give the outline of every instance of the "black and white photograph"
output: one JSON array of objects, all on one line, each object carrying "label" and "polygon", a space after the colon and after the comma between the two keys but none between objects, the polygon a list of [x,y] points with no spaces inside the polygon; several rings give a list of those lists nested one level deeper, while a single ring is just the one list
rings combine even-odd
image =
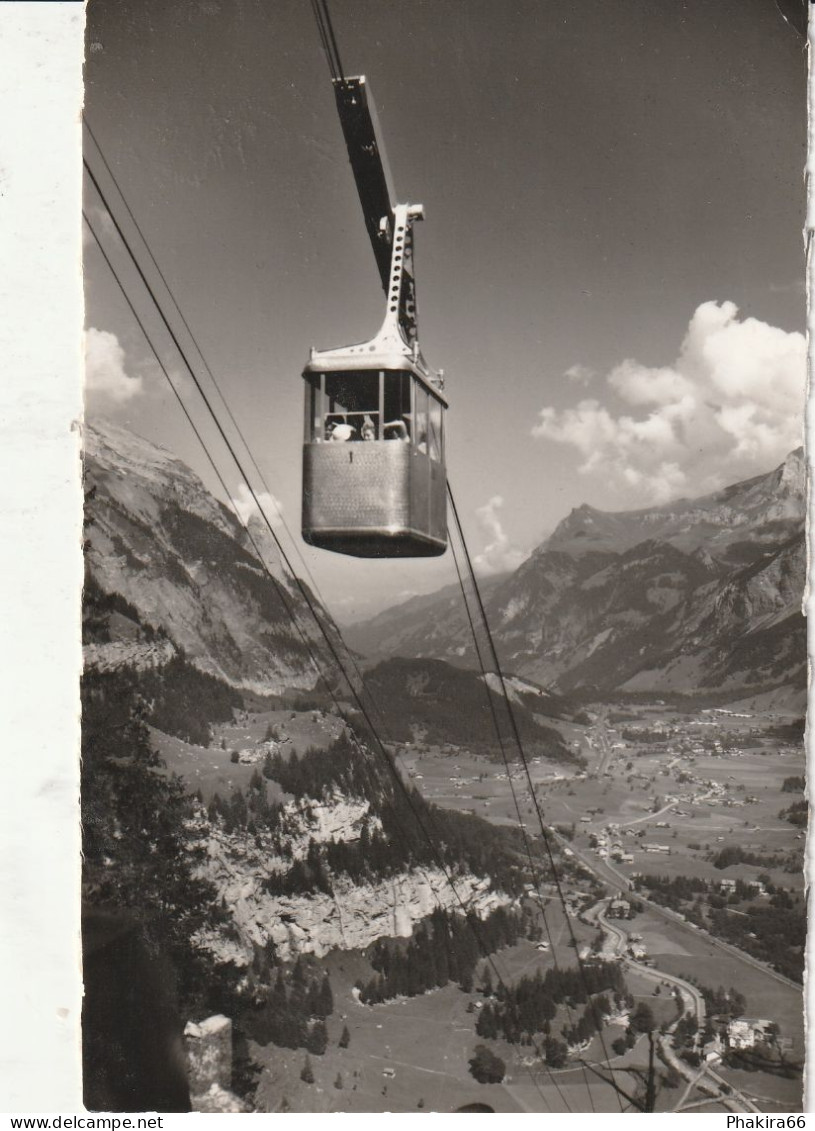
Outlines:
[{"label": "black and white photograph", "polygon": [[81,742],[82,1098],[88,1112],[347,1113],[795,1113],[805,1110],[806,790],[806,320],[807,4],[788,0],[93,0],[85,8],[82,243],[85,305]]}]

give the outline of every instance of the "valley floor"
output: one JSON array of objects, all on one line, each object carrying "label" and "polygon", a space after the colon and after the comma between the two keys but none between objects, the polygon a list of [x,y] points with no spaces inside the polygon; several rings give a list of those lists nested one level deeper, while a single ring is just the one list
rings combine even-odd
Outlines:
[{"label": "valley floor", "polygon": [[[624,958],[626,982],[636,1001],[645,1001],[667,1025],[677,1017],[671,989],[678,984],[689,1007],[695,992],[688,978],[710,988],[737,986],[746,998],[746,1014],[778,1023],[790,1062],[804,1059],[802,987],[741,950],[725,944],[675,910],[655,903],[648,889],[629,890],[642,875],[751,882],[759,875],[794,894],[803,891],[801,830],[778,815],[796,799],[783,782],[805,772],[802,747],[784,729],[793,717],[735,709],[680,712],[659,702],[634,707],[607,703],[591,706],[591,726],[557,723],[565,740],[587,760],[585,772],[535,758],[529,768],[546,823],[559,829],[558,841],[571,870],[584,873],[566,886],[574,908],[597,880],[606,886],[607,896],[639,901],[640,910],[630,921],[606,920],[602,908],[572,919],[578,946],[588,948],[603,929],[605,949]],[[263,1068],[257,1110],[306,1112],[451,1111],[466,1103],[485,1102],[499,1112],[620,1111],[620,1098],[605,1082],[573,1062],[558,1071],[530,1061],[530,1050],[479,1037],[475,1028],[484,995],[448,987],[370,1007],[355,1000],[354,982],[374,972],[363,953],[334,951],[322,960],[334,987],[335,1011],[328,1021],[328,1050],[310,1058],[315,1082],[301,1080],[306,1053],[270,1046],[252,1049]],[[512,783],[533,845],[541,848],[534,807],[516,768],[511,783],[505,767],[459,748],[406,744],[393,749],[405,779],[436,805],[476,814],[496,824],[518,823]],[[164,758],[208,799],[249,781],[257,763],[235,759],[234,750],[253,751],[274,728],[288,750],[327,746],[335,738],[340,721],[319,711],[245,713],[205,750],[157,734]],[[657,1110],[801,1111],[801,1079],[714,1065],[706,1074],[678,1062],[676,1087],[660,1089]],[[546,912],[551,950],[526,939],[494,956],[506,983],[539,970],[576,964],[560,906],[549,891]],[[625,1030],[611,1023],[582,1055],[602,1068],[619,1070],[618,1084],[632,1094],[642,1082],[626,1069],[646,1070],[646,1039],[620,1057],[609,1055],[611,1042]],[[507,1063],[503,1084],[478,1085],[467,1068],[476,1045],[486,1043]],[[764,863],[714,867],[713,856],[735,843]],[[351,1035],[347,1049],[337,1044],[345,1024]],[[675,1063],[668,1036],[667,1063]],[[732,914],[747,915],[741,903]]]}]

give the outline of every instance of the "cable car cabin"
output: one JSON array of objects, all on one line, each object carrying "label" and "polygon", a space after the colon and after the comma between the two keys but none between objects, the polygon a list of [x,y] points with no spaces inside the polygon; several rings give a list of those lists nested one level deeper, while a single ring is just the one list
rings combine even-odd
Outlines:
[{"label": "cable car cabin", "polygon": [[413,223],[423,218],[422,205],[395,204],[373,103],[364,77],[334,79],[334,91],[350,161],[386,300],[385,318],[376,337],[366,343],[312,353],[305,369],[305,440],[304,444],[302,534],[308,544],[343,554],[373,558],[436,556],[445,553],[447,541],[443,374],[430,369],[419,350],[413,256]]},{"label": "cable car cabin", "polygon": [[314,361],[305,369],[306,411],[303,472],[303,540],[315,546],[358,557],[412,557],[441,555],[446,551],[446,477],[444,459],[444,399],[410,359],[393,358],[396,364],[387,368],[322,369]]}]

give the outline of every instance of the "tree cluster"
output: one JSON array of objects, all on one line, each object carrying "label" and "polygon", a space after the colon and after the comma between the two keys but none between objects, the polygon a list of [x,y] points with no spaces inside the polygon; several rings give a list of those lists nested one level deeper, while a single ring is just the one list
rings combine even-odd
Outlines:
[{"label": "tree cluster", "polygon": [[780,819],[786,820],[794,826],[802,829],[807,827],[808,821],[808,803],[807,799],[803,799],[794,802],[788,807],[780,811],[778,815]]},{"label": "tree cluster", "polygon": [[242,829],[254,835],[262,828],[273,830],[277,828],[283,807],[270,799],[267,784],[256,769],[251,778],[246,794],[240,789],[233,790],[228,799],[223,799],[216,791],[207,807],[208,819],[214,824],[219,822],[228,834]]},{"label": "tree cluster", "polygon": [[150,625],[143,623],[138,610],[118,592],[105,592],[99,585],[91,571],[86,569],[83,591],[82,629],[82,644],[106,643],[111,641],[110,620],[111,615],[116,613],[130,621],[137,627],[141,636],[150,642],[163,634]]},{"label": "tree cluster", "polygon": [[647,889],[650,896],[656,902],[677,911],[682,909],[685,903],[692,900],[700,893],[707,893],[709,886],[707,881],[698,877],[657,875],[653,874],[646,874],[638,877],[636,881],[637,890]]},{"label": "tree cluster", "polygon": [[[436,745],[453,743],[495,758],[501,758],[500,744],[495,735],[495,719],[503,744],[512,744],[514,732],[503,695],[490,689],[470,670],[457,668],[440,660],[393,658],[378,665],[365,674],[365,684],[373,699],[383,707],[386,737],[393,742],[412,742],[417,724],[423,730],[425,743]],[[584,764],[584,760],[571,751],[557,730],[541,723],[533,712],[521,701],[513,704],[514,723],[530,756],[543,755],[555,761]]]},{"label": "tree cluster", "polygon": [[365,755],[360,749],[358,743],[346,732],[342,732],[325,751],[312,748],[300,755],[295,752],[285,758],[278,752],[268,754],[263,765],[262,772],[264,777],[278,782],[283,790],[298,799],[304,796],[317,799],[327,796],[334,790],[338,790],[349,796],[364,797],[369,794],[372,782],[370,755]]},{"label": "tree cluster", "polygon": [[[485,1002],[475,1029],[480,1036],[491,1038],[502,1037],[511,1043],[529,1044],[539,1033],[551,1037],[551,1023],[557,1015],[559,1004],[566,1003],[572,1008],[583,1004],[585,1008],[580,1018],[561,1033],[571,1045],[589,1038],[601,1027],[603,1017],[611,1014],[611,1004],[607,995],[610,991],[618,1004],[627,991],[620,966],[616,963],[594,961],[583,964],[583,968],[549,969],[545,975],[539,970],[533,976],[525,975],[510,987],[500,983],[489,1000]],[[487,975],[484,987],[485,993],[492,995],[493,991],[491,978]]]},{"label": "tree cluster", "polygon": [[803,792],[806,785],[806,778],[802,776],[791,776],[784,779],[781,787],[783,792]]},{"label": "tree cluster", "polygon": [[151,744],[144,709],[133,690],[123,698],[118,685],[91,673],[82,682],[83,719],[81,777],[81,806],[83,861],[82,892],[85,903],[125,913],[138,922],[149,948],[164,954],[174,964],[181,1000],[193,1013],[197,1007],[217,1009],[220,988],[202,955],[193,947],[192,938],[201,928],[212,927],[222,921],[214,887],[194,875],[196,861],[203,858],[204,847],[186,827],[194,807],[179,778],[169,773]]},{"label": "tree cluster", "polygon": [[711,928],[718,936],[771,966],[780,973],[799,983],[803,981],[804,951],[806,940],[807,917],[805,900],[779,887],[768,901],[757,903],[748,907],[745,915],[733,915],[724,910],[711,910]]},{"label": "tree cluster", "polygon": [[413,996],[455,981],[468,993],[472,988],[474,971],[483,952],[492,953],[506,946],[513,945],[524,932],[525,921],[522,915],[498,907],[484,920],[437,908],[414,932],[413,937],[407,945],[383,939],[374,944],[369,958],[377,974],[366,983],[359,985],[361,1001],[371,1005],[400,995]]},{"label": "tree cluster", "polygon": [[629,728],[623,727],[620,731],[621,737],[627,741],[633,743],[665,743],[672,737],[667,731],[645,727]]},{"label": "tree cluster", "polygon": [[269,988],[263,1006],[244,1018],[251,1037],[261,1045],[273,1044],[290,1049],[303,1048],[314,1055],[322,1055],[326,1050],[328,1039],[325,1019],[333,1013],[334,1005],[333,994],[328,974],[310,971],[301,956],[288,976],[282,967],[278,968],[274,984]]},{"label": "tree cluster", "polygon": [[[683,977],[698,989],[704,1000],[708,1017],[719,1016],[729,1021],[743,1015],[747,1008],[746,999],[742,993],[733,987],[726,989],[720,985],[716,989],[702,984],[692,975],[683,975]],[[685,1017],[681,1023],[689,1029],[689,1019]]]},{"label": "tree cluster", "polygon": [[698,1032],[698,1023],[693,1013],[686,1013],[679,1020],[674,1028],[673,1037],[674,1046],[679,1049],[693,1046]]},{"label": "tree cluster", "polygon": [[738,845],[733,844],[726,846],[711,857],[711,862],[716,869],[723,870],[732,865],[739,864],[745,864],[767,868],[783,867],[787,860],[783,855],[775,854],[759,854],[746,851]]},{"label": "tree cluster", "polygon": [[469,1061],[469,1068],[471,1075],[481,1084],[495,1083],[501,1083],[505,1076],[506,1066],[504,1061],[484,1045],[477,1045],[474,1049],[474,1054]]},{"label": "tree cluster", "polygon": [[234,709],[241,705],[240,693],[215,677],[200,671],[188,662],[183,652],[178,651],[168,662],[157,669],[138,670],[122,667],[110,672],[94,672],[87,677],[98,691],[112,700],[117,697],[126,702],[140,701],[143,721],[166,733],[200,745],[207,745],[211,739],[211,723],[231,721]]}]

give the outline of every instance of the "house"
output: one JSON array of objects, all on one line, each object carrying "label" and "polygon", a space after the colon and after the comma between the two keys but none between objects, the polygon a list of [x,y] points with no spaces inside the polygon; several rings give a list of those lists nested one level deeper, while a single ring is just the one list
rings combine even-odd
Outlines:
[{"label": "house", "polygon": [[707,1063],[720,1060],[723,1050],[722,1041],[717,1033],[702,1047],[702,1054],[703,1060]]},{"label": "house", "polygon": [[732,1049],[745,1049],[754,1047],[756,1043],[767,1040],[773,1023],[764,1019],[739,1018],[729,1022],[727,1029],[727,1042]]},{"label": "house", "polygon": [[745,1019],[737,1019],[730,1022],[727,1029],[727,1039],[731,1048],[737,1049],[752,1048],[755,1043],[755,1033],[753,1028]]}]

